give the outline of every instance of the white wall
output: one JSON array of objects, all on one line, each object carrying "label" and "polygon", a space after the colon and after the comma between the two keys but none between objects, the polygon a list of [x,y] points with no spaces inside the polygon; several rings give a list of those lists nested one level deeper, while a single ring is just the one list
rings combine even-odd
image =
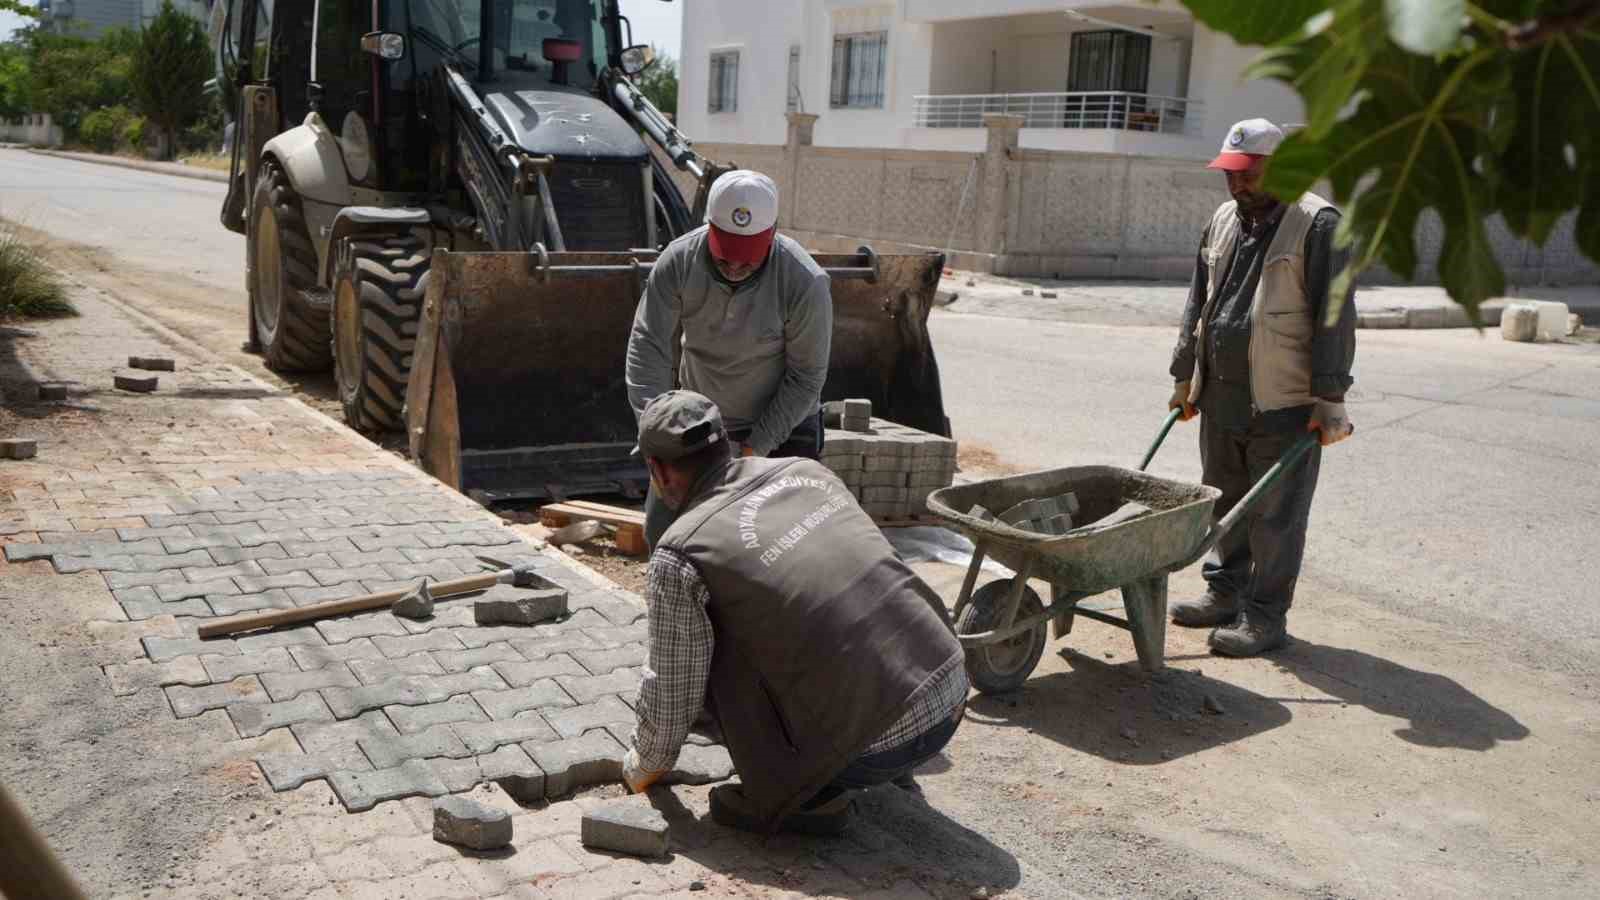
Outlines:
[{"label": "white wall", "polygon": [[1259,52],[1259,48],[1241,48],[1227,37],[1203,28],[1196,28],[1189,95],[1204,102],[1204,139],[1212,148],[1220,148],[1223,140],[1233,123],[1247,118],[1263,117],[1279,124],[1303,123],[1303,106],[1297,96],[1280,82],[1259,80],[1247,81],[1242,78],[1242,71]]},{"label": "white wall", "polygon": [[[762,3],[745,0],[680,0],[684,5],[678,122],[690,139],[728,143],[783,144],[786,135],[787,65],[789,46],[802,42],[809,2]],[[708,113],[710,53],[726,49],[739,49],[738,113]],[[816,45],[803,46],[803,66],[822,64]],[[811,91],[805,91],[808,108],[817,106]],[[826,105],[826,84],[820,99]]]}]

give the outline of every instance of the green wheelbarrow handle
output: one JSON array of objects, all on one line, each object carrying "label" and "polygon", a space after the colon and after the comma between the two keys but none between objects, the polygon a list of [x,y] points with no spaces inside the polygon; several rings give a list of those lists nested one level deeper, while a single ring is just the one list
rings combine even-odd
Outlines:
[{"label": "green wheelbarrow handle", "polygon": [[1181,407],[1171,410],[1167,416],[1163,425],[1155,439],[1147,451],[1138,467],[1139,472],[1145,471],[1175,424],[1181,416],[1183,411]]}]

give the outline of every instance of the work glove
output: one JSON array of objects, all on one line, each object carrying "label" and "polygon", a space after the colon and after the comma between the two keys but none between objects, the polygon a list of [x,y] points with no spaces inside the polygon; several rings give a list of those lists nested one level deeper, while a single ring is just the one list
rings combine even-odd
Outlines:
[{"label": "work glove", "polygon": [[1306,430],[1318,432],[1321,446],[1330,446],[1346,439],[1354,434],[1354,427],[1346,412],[1344,404],[1319,399],[1315,405]]},{"label": "work glove", "polygon": [[1197,408],[1188,401],[1191,391],[1191,381],[1186,380],[1176,384],[1168,406],[1169,411],[1182,408],[1181,421],[1189,421],[1197,415]]},{"label": "work glove", "polygon": [[656,771],[648,770],[643,768],[636,750],[631,748],[626,753],[623,763],[623,779],[626,787],[630,794],[643,793],[665,774],[666,770]]}]

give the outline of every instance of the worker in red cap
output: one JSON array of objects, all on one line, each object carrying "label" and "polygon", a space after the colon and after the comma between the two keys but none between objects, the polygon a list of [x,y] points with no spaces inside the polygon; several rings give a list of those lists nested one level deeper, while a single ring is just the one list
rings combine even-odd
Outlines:
[{"label": "worker in red cap", "polygon": [[[1176,384],[1167,408],[1182,410],[1184,420],[1201,415],[1200,440],[1204,483],[1223,491],[1212,513],[1220,520],[1302,433],[1317,432],[1324,447],[1340,442],[1355,431],[1344,406],[1355,350],[1353,290],[1341,299],[1335,320],[1328,322],[1330,281],[1347,263],[1347,254],[1333,245],[1340,214],[1328,201],[1309,193],[1288,204],[1262,189],[1267,161],[1285,138],[1282,130],[1263,118],[1236,123],[1210,168],[1223,171],[1232,200],[1220,206],[1202,235],[1188,302],[1170,370]],[[1176,625],[1213,628],[1208,640],[1214,653],[1249,657],[1284,646],[1288,638],[1286,622],[1302,561],[1308,518],[1320,468],[1320,446],[1283,477],[1249,517],[1247,526],[1224,535],[1202,568],[1208,587],[1202,598],[1172,602],[1168,610]]]},{"label": "worker in red cap", "polygon": [[[709,193],[706,224],[672,242],[657,259],[636,313],[627,351],[626,380],[636,419],[653,398],[677,387],[706,395],[719,407],[738,456],[820,458],[822,443],[820,396],[827,376],[833,325],[829,276],[798,243],[777,233],[779,194],[773,180],[757,172],[739,169],[720,176]],[[675,517],[651,489],[646,501],[646,541],[652,548]],[[681,332],[681,347],[673,346]]]}]

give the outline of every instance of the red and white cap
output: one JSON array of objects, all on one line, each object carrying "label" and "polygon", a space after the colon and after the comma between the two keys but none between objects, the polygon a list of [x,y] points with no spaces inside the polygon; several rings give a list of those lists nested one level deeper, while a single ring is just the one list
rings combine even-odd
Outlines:
[{"label": "red and white cap", "polygon": [[1272,155],[1284,139],[1283,131],[1266,119],[1257,118],[1239,122],[1232,127],[1225,139],[1219,155],[1209,164],[1208,168],[1226,171],[1244,171],[1260,159]]},{"label": "red and white cap", "polygon": [[778,215],[778,190],[772,179],[760,173],[748,170],[736,170],[725,174],[714,183],[708,199],[707,218],[711,254],[718,259],[752,265],[761,263],[766,257],[773,243]]}]

